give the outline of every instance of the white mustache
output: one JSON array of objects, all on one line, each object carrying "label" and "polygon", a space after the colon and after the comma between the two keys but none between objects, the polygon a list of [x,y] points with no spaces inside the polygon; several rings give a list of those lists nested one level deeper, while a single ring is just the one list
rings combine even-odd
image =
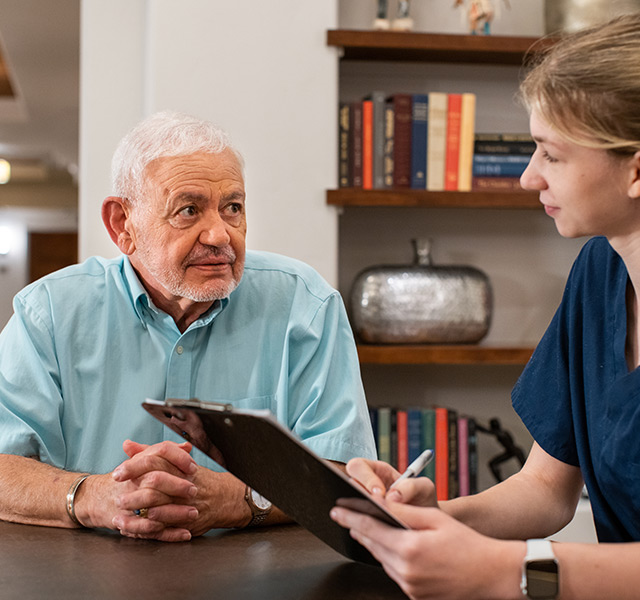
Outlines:
[{"label": "white mustache", "polygon": [[230,245],[220,246],[222,247],[210,246],[204,246],[190,253],[185,262],[188,264],[192,262],[206,262],[213,259],[221,260],[222,258],[225,262],[232,263],[236,262],[236,253]]}]

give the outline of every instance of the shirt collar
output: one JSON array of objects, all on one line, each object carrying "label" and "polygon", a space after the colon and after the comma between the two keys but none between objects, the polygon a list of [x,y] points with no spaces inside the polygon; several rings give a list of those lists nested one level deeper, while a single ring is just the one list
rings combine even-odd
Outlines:
[{"label": "shirt collar", "polygon": [[[132,302],[135,312],[145,328],[149,317],[144,314],[147,309],[158,315],[165,312],[156,307],[148,293],[142,284],[130,262],[129,257],[124,254],[123,267],[124,277],[130,292]],[[190,326],[190,328],[205,325],[211,322],[228,304],[230,298],[224,298],[221,300],[216,300],[208,310]]]}]

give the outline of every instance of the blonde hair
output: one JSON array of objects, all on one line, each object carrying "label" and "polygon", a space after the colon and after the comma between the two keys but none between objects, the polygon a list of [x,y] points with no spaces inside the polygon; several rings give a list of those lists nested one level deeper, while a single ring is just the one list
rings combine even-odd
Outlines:
[{"label": "blonde hair", "polygon": [[222,129],[211,123],[186,114],[172,111],[163,111],[154,114],[141,121],[123,137],[113,155],[111,169],[112,188],[116,196],[129,199],[134,204],[142,194],[144,169],[155,159],[166,157],[184,156],[200,152],[216,154],[227,148],[232,149],[242,169],[244,162],[239,152],[232,147],[229,136]]},{"label": "blonde hair", "polygon": [[616,154],[628,155],[640,150],[640,13],[617,18],[604,24],[570,34],[538,53],[534,47],[533,65],[520,86],[520,96],[529,111],[535,109],[545,121],[567,139],[580,145],[607,150]]}]

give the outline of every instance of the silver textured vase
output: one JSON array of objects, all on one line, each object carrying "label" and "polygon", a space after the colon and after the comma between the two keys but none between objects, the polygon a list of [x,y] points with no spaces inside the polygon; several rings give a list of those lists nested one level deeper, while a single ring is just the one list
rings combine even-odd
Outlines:
[{"label": "silver textured vase", "polygon": [[362,342],[373,343],[474,343],[480,341],[488,332],[492,315],[492,291],[489,279],[482,271],[470,266],[433,266],[431,259],[431,240],[413,240],[415,254],[413,264],[404,266],[377,266],[366,269],[356,277],[350,295],[351,316],[355,332]]}]

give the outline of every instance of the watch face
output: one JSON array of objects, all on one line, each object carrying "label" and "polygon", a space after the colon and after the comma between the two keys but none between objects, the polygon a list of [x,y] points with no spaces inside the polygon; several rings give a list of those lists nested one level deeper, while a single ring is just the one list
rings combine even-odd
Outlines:
[{"label": "watch face", "polygon": [[531,599],[547,600],[556,597],[558,590],[558,566],[555,560],[550,559],[546,560],[536,560],[528,563],[526,568],[527,582],[527,596]]},{"label": "watch face", "polygon": [[251,492],[252,499],[254,503],[259,509],[264,510],[268,510],[272,506],[270,501],[265,498],[252,489]]}]

